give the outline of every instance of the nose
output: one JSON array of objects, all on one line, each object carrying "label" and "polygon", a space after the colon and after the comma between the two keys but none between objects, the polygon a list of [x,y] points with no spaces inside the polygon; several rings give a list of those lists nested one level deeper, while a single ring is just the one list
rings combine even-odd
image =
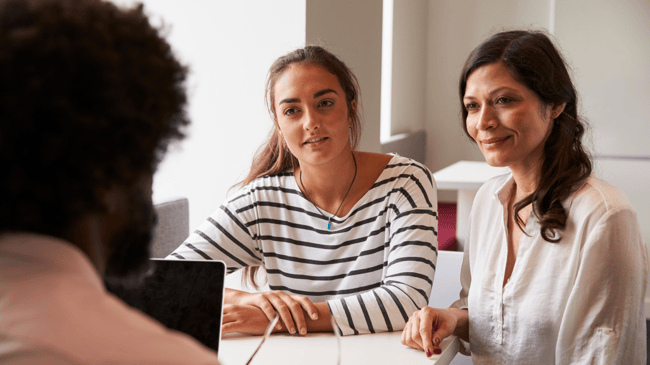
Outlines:
[{"label": "nose", "polygon": [[481,109],[477,117],[477,121],[476,128],[479,130],[486,130],[491,129],[496,127],[498,123],[496,115],[494,108],[488,105],[484,105]]},{"label": "nose", "polygon": [[304,113],[303,124],[304,129],[308,131],[313,131],[319,128],[321,123],[320,118],[317,112],[310,108],[307,108]]}]

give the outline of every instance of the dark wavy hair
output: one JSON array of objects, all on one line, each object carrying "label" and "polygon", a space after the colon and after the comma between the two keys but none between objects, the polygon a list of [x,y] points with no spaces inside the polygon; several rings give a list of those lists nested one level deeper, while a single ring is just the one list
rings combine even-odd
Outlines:
[{"label": "dark wavy hair", "polygon": [[535,191],[514,205],[517,225],[524,231],[524,223],[517,213],[525,206],[532,204],[533,210],[540,222],[542,238],[550,242],[558,242],[560,238],[559,232],[566,227],[567,214],[562,205],[562,201],[583,184],[592,172],[592,161],[581,142],[587,124],[579,117],[577,111],[578,97],[564,60],[548,36],[542,32],[536,31],[515,30],[497,33],[490,37],[471,52],[462,70],[459,85],[459,95],[461,103],[463,129],[471,139],[466,127],[467,111],[463,102],[467,81],[473,71],[483,66],[500,62],[508,68],[514,79],[534,92],[541,101],[547,105],[566,103],[564,110],[553,122],[552,130],[544,146],[544,159],[541,166],[541,178]]},{"label": "dark wavy hair", "polygon": [[2,174],[0,189],[5,195],[0,206],[0,232],[20,230],[62,236],[73,222],[89,212],[105,211],[99,191],[112,186],[132,187],[138,177],[154,172],[169,143],[184,138],[183,128],[187,125],[185,83],[187,68],[179,63],[159,30],[151,26],[140,4],[131,9],[120,9],[108,1],[94,0],[7,0],[0,5],[0,168]]}]

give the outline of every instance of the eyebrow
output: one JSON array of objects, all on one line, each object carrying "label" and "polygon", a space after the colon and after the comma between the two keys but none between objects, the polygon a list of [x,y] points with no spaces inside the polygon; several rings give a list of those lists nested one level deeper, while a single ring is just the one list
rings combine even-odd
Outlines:
[{"label": "eyebrow", "polygon": [[338,95],[338,93],[332,89],[325,89],[320,91],[319,91],[315,93],[313,97],[316,98],[317,98],[328,93],[334,93]]},{"label": "eyebrow", "polygon": [[[504,90],[510,90],[519,93],[518,91],[514,89],[507,86],[502,86],[490,92],[489,95],[491,96]],[[472,99],[476,98],[470,95],[469,96],[465,96],[464,95],[463,100],[468,99]]]},{"label": "eyebrow", "polygon": [[[338,94],[335,90],[331,89],[324,89],[317,92],[313,95],[313,98],[317,98],[323,95],[330,93],[334,93],[338,95]],[[293,103],[300,102],[300,98],[288,98],[282,100],[278,103],[279,105],[285,103]]]}]

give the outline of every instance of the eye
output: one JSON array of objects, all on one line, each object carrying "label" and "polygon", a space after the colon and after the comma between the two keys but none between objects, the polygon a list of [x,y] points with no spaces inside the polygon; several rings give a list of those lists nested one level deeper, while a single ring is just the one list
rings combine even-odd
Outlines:
[{"label": "eye", "polygon": [[474,110],[479,107],[478,106],[477,103],[467,103],[465,106],[466,110],[469,112]]},{"label": "eye", "polygon": [[510,100],[512,99],[505,97],[500,97],[496,99],[496,104],[506,104],[512,101]]},{"label": "eye", "polygon": [[297,109],[295,108],[288,108],[284,110],[283,115],[288,116],[290,116],[297,112]]},{"label": "eye", "polygon": [[329,107],[333,105],[334,103],[333,101],[329,100],[323,100],[318,103],[319,107]]}]

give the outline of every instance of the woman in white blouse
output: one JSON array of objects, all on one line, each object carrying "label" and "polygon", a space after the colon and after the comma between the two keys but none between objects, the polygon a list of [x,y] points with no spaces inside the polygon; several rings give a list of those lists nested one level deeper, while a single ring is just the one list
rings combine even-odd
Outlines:
[{"label": "woman in white blouse", "polygon": [[491,179],[477,193],[472,209],[461,277],[462,289],[459,300],[449,309],[424,308],[413,314],[403,332],[402,342],[428,354],[438,352],[440,340],[454,333],[468,342],[474,364],[594,364],[646,364],[646,339],[644,301],[648,271],[648,258],[639,230],[637,217],[626,196],[616,188],[593,176],[591,161],[581,142],[585,127],[577,112],[577,96],[563,59],[547,36],[541,32],[510,31],[496,34],[477,47],[469,56],[462,71],[459,88],[464,130],[480,148],[487,162],[493,166],[509,166],[511,173]]}]

